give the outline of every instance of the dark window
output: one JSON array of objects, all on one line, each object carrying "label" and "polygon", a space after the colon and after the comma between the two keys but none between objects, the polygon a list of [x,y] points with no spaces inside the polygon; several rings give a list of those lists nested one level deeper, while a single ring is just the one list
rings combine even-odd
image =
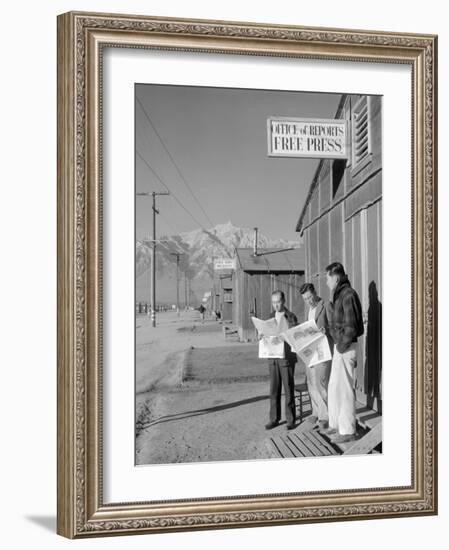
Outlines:
[{"label": "dark window", "polygon": [[333,161],[332,170],[332,198],[336,198],[335,197],[342,181],[345,170],[346,164],[346,160],[341,159],[337,159]]}]

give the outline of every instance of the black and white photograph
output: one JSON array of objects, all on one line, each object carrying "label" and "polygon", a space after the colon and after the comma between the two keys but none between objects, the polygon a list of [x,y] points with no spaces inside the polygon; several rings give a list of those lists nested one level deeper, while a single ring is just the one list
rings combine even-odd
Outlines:
[{"label": "black and white photograph", "polygon": [[290,544],[316,549],[381,550],[397,539],[406,550],[439,550],[449,534],[449,446],[444,433],[449,403],[439,389],[449,387],[449,347],[445,345],[449,285],[439,283],[448,270],[449,190],[449,169],[441,152],[449,149],[449,134],[441,122],[449,118],[449,45],[446,11],[442,2],[399,4],[382,0],[364,10],[358,2],[257,2],[157,1],[64,0],[32,2],[4,3],[4,24],[3,146],[2,275],[3,454],[2,514],[4,548],[41,550],[90,549],[102,539],[117,547],[198,550],[268,550]]},{"label": "black and white photograph", "polygon": [[136,465],[352,455],[382,453],[382,97],[376,96],[249,89],[135,84],[135,317]]}]

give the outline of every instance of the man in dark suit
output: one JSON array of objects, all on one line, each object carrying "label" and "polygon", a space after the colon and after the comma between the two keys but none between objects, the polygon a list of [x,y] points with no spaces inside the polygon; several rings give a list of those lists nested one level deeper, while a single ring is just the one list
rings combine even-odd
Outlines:
[{"label": "man in dark suit", "polygon": [[[287,422],[287,429],[294,429],[296,420],[295,401],[294,371],[297,360],[296,352],[295,354],[288,345],[285,341],[284,346],[284,359],[268,359],[270,378],[270,400],[269,423],[264,427],[268,430],[278,426],[281,418],[281,391],[283,385],[285,394],[285,414]],[[270,318],[275,318],[276,322],[279,326],[279,333],[298,325],[297,317],[285,307],[285,296],[282,291],[277,290],[272,293],[272,306],[274,311],[271,313]]]}]

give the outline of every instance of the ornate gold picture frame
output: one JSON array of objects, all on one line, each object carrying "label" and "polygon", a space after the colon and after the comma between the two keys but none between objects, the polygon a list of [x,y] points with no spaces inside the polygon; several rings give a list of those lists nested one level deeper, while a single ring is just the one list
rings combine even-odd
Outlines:
[{"label": "ornate gold picture frame", "polygon": [[[280,524],[428,515],[437,514],[437,112],[437,36],[428,35],[215,21],[72,12],[58,16],[58,421],[58,495],[57,532],[70,538],[127,534],[272,525]],[[412,311],[403,314],[410,315],[412,324],[412,408],[411,485],[385,488],[297,493],[263,494],[154,501],[150,490],[146,502],[105,503],[103,498],[102,389],[103,366],[102,223],[102,55],[107,47],[262,56],[408,65],[412,73],[411,213],[412,223]]]}]

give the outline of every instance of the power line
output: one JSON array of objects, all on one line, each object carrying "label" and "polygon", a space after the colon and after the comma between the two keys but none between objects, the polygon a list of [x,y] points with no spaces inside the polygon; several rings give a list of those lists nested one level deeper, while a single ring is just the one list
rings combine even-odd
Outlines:
[{"label": "power line", "polygon": [[[157,242],[159,243],[170,252],[172,252],[172,248],[170,248],[164,243],[168,243],[174,246],[180,253],[185,254],[187,249],[183,249],[180,245],[176,240],[177,239],[171,238],[173,239],[158,239]],[[168,229],[167,237],[175,237],[180,232],[176,232],[168,221],[165,215],[159,210],[159,215],[164,221]],[[144,237],[141,241],[150,240],[150,238]],[[169,233],[171,230],[171,236]]]},{"label": "power line", "polygon": [[[173,251],[166,245],[165,245],[163,241],[159,240],[156,241],[156,242],[164,247],[167,251],[171,253]],[[139,277],[146,273],[151,267],[151,263],[150,262],[138,276],[140,276]],[[142,242],[144,242],[151,239],[144,238],[143,240],[142,238]]]},{"label": "power line", "polygon": [[[161,212],[159,212],[160,217],[163,219],[166,226],[166,236],[169,237],[174,237],[180,233],[176,232],[173,227],[168,221],[166,215]],[[160,241],[162,245],[162,242],[169,242],[174,244],[181,252],[185,252],[185,250],[180,247],[180,246],[175,239],[170,240]]]},{"label": "power line", "polygon": [[[170,252],[174,251],[173,250],[173,246],[172,248],[163,243],[169,243],[169,245],[173,245],[181,254],[188,254],[185,249],[184,249],[178,244],[176,240],[158,239],[156,241],[157,244],[161,244],[164,248]],[[143,237],[141,240],[142,243],[152,242],[152,239],[149,237]],[[159,211],[159,215],[161,215],[161,212]]]},{"label": "power line", "polygon": [[230,256],[230,254],[225,243],[223,243],[215,233],[213,234],[204,227],[198,220],[182,203],[178,198],[171,190],[165,182],[153,168],[149,163],[143,156],[136,147],[136,153],[138,157],[142,160],[147,167],[156,178],[167,190],[176,201],[183,209],[203,230],[207,234],[211,236],[218,241],[225,250],[228,256]]},{"label": "power line", "polygon": [[171,235],[169,236],[175,235],[180,233],[178,232],[176,232],[171,224],[172,223],[169,223],[166,217],[166,216],[161,214],[161,218],[163,219],[165,224],[167,228],[166,230],[168,235],[171,231]]},{"label": "power line", "polygon": [[[166,244],[165,243],[173,244],[175,247],[175,251],[176,249],[182,254],[187,254],[185,250],[180,247],[175,241],[171,241],[160,239],[156,239],[156,243],[161,245],[162,246],[171,253],[174,249],[172,248]],[[146,244],[146,242],[151,241],[151,239],[144,237],[141,241],[141,242]],[[145,271],[149,268],[147,267],[146,267],[144,271]]]},{"label": "power line", "polygon": [[158,244],[162,245],[168,252],[172,253],[172,251],[173,249],[168,246],[163,242],[165,241],[159,240],[158,239]]},{"label": "power line", "polygon": [[180,233],[178,232],[177,234],[174,230],[172,226],[168,222],[166,216],[161,213],[160,214],[162,218],[163,218],[165,223],[168,228],[168,230],[172,232],[171,235],[167,235],[168,237],[172,237],[172,239],[171,240],[167,240],[164,242],[168,242],[172,244],[182,253],[186,253],[186,249],[183,249],[179,243],[178,243],[174,237]]},{"label": "power line", "polygon": [[[163,242],[169,243],[169,245],[171,244],[175,246],[175,250],[176,249],[182,254],[187,254],[185,250],[181,248],[177,242],[176,241],[168,240],[162,241],[161,239],[160,243],[163,244]],[[164,245],[166,249],[172,252],[173,249],[166,245]]]},{"label": "power line", "polygon": [[204,227],[192,213],[188,210],[171,190],[168,186],[151,166],[148,162],[143,156],[140,151],[136,149],[136,153],[143,162],[156,178],[171,194],[176,201],[183,209],[204,231],[208,231]]},{"label": "power line", "polygon": [[161,136],[157,130],[141,100],[136,96],[136,100],[142,109],[145,116],[160,142],[175,168],[179,176],[188,189],[197,204],[212,227],[215,226],[196,196],[187,180],[181,171]]},{"label": "power line", "polygon": [[[141,159],[152,173],[164,187],[168,190],[178,203],[203,230],[206,233],[214,238],[224,249],[227,255],[230,256],[230,254],[227,247],[216,234],[216,230],[212,233],[206,229],[190,211],[186,208],[153,168],[136,147],[136,153]],[[140,99],[136,97],[137,101],[141,107],[147,119],[176,168],[180,176],[188,188],[201,209],[213,227],[213,223],[208,216],[197,199],[187,181],[184,177],[158,132],[157,131]]]},{"label": "power line", "polygon": [[151,312],[151,322],[153,327],[156,327],[156,217],[159,211],[156,207],[156,199],[160,196],[166,196],[170,194],[169,192],[157,192],[153,191],[152,193],[144,192],[137,192],[137,196],[152,196],[152,218],[153,226],[152,237],[151,260],[151,273],[150,290]]},{"label": "power line", "polygon": [[[136,95],[136,100],[140,106],[146,118],[159,140],[174,166],[178,174],[190,192],[192,196],[213,228],[214,224],[200,203],[188,182],[181,171],[161,136],[157,130],[141,100]],[[141,154],[137,151],[140,157],[145,163],[151,171],[166,188],[169,189],[167,185],[146,161]],[[184,209],[202,228],[206,233],[211,234],[180,202],[175,195],[171,192],[175,199]],[[213,235],[213,236],[224,249],[228,256],[229,254],[227,246],[217,237],[215,229]],[[176,243],[174,243],[177,248],[182,252],[183,252],[182,248]]]}]

